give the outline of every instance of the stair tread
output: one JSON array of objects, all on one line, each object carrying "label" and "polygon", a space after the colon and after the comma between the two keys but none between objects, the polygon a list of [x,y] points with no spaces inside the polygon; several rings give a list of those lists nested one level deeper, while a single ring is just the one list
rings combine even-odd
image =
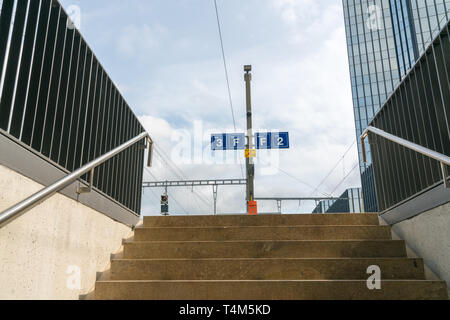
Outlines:
[{"label": "stair tread", "polygon": [[[316,282],[362,282],[367,283],[367,279],[360,279],[362,280],[354,279],[346,279],[340,280],[328,279],[306,280],[246,280],[248,279],[242,280],[101,280],[101,279],[95,282],[100,282],[123,283],[134,283],[132,282],[141,283],[228,283],[226,282],[235,283],[245,282],[254,283],[262,283],[266,282],[271,283],[281,283],[284,282],[289,283]],[[390,279],[384,280],[384,279],[380,282],[403,282],[432,283],[441,284],[446,283],[445,281],[437,280],[408,279]]]},{"label": "stair tread", "polygon": [[383,228],[389,228],[388,226],[376,225],[338,225],[332,224],[326,225],[322,225],[290,225],[289,226],[283,225],[266,226],[264,225],[243,225],[237,226],[233,225],[227,226],[216,226],[212,225],[208,226],[142,226],[135,229],[135,230],[150,229],[217,229],[238,228],[265,228],[269,229],[276,228],[314,228],[337,227],[347,227],[358,228],[362,227]]},{"label": "stair tread", "polygon": [[240,215],[217,215],[213,216],[201,215],[177,216],[169,216],[165,217],[159,216],[148,216],[144,217],[143,227],[154,226],[164,227],[169,226],[178,226],[183,227],[194,226],[198,227],[203,226],[249,226],[298,225],[314,225],[318,224],[322,225],[331,224],[369,225],[379,225],[378,214],[362,213],[364,214],[321,214],[323,215],[311,214],[259,215],[258,216]]},{"label": "stair tread", "polygon": [[321,258],[322,257],[314,258],[316,257],[306,258],[302,257],[296,258],[291,258],[287,257],[285,258],[196,258],[141,258],[123,258],[113,259],[110,261],[194,261],[198,262],[205,261],[267,261],[298,260],[305,261],[309,260],[328,261],[358,261],[373,260],[380,261],[387,260],[392,261],[401,260],[399,261],[406,260],[415,261],[419,260],[421,261],[424,259],[420,258],[396,257],[359,257],[351,258],[353,257]]},{"label": "stair tread", "polygon": [[96,299],[122,299],[195,300],[297,300],[305,299],[334,300],[350,299],[357,300],[374,299],[378,300],[391,299],[405,299],[414,300],[421,299],[448,300],[448,292],[444,281],[415,280],[381,280],[381,290],[370,290],[367,286],[367,280],[138,280],[114,280],[97,282]]},{"label": "stair tread", "polygon": [[270,242],[282,242],[287,243],[302,242],[300,243],[309,242],[395,242],[399,243],[400,242],[404,242],[403,240],[381,239],[345,239],[323,240],[260,240],[254,239],[256,240],[153,240],[135,241],[137,240],[123,242],[126,244],[149,244],[166,243],[170,244],[179,243],[247,243]]}]

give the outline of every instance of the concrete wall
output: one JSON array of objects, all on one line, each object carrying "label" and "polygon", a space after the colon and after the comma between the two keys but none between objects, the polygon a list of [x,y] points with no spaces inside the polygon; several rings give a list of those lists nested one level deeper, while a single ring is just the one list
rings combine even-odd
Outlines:
[{"label": "concrete wall", "polygon": [[[130,228],[65,196],[57,194],[4,227],[0,229],[0,299],[78,299],[79,295],[87,292],[95,285],[96,271],[104,271],[108,266],[110,259],[110,254],[116,252],[121,246],[123,238],[127,238],[130,234]],[[42,188],[43,186],[3,166],[0,166],[0,211],[4,210]]]},{"label": "concrete wall", "polygon": [[447,282],[448,287],[450,290],[450,202],[442,206],[433,209],[419,215],[409,220],[406,220],[393,225],[392,230],[398,237],[406,241],[408,245],[414,252],[418,256],[423,258],[425,263],[438,278]]}]

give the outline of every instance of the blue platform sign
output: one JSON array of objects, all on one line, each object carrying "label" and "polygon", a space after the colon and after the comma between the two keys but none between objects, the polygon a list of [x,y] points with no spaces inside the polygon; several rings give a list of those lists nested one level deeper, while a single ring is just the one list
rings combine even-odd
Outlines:
[{"label": "blue platform sign", "polygon": [[[289,132],[268,132],[266,133],[256,133],[255,136],[256,149],[289,149]],[[222,150],[245,150],[246,144],[246,139],[245,134],[213,134],[211,137],[211,148],[213,151]]]},{"label": "blue platform sign", "polygon": [[266,133],[256,133],[256,149],[289,149],[290,146],[289,141],[289,132],[268,132]]},{"label": "blue platform sign", "polygon": [[211,147],[213,151],[222,150],[245,150],[246,140],[245,134],[213,134],[211,137]]}]

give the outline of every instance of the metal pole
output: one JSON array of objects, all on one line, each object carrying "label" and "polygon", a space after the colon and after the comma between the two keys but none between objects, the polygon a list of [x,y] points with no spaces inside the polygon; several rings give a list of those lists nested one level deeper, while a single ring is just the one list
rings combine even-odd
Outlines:
[{"label": "metal pole", "polygon": [[214,207],[214,215],[218,214],[217,213],[217,197],[218,189],[218,185],[214,185],[212,186],[213,188]]},{"label": "metal pole", "polygon": [[[254,150],[253,134],[252,123],[251,95],[251,83],[252,77],[251,73],[252,69],[251,65],[244,66],[246,87],[246,94],[247,128],[247,139],[246,150]],[[246,160],[247,184],[247,190],[246,197],[247,203],[254,200],[254,172],[255,174],[253,158],[251,154]],[[247,209],[248,211],[248,204]]]}]

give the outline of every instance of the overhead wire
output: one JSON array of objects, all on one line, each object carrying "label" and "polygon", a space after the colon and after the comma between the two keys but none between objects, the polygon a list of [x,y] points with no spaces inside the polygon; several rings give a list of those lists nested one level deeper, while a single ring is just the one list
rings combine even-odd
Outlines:
[{"label": "overhead wire", "polygon": [[[232,97],[230,84],[228,72],[227,62],[225,53],[224,44],[221,25],[218,6],[217,4],[217,0],[214,0],[214,2],[218,31],[221,49],[224,68],[227,87],[228,93],[229,102],[231,111],[233,124],[235,133],[236,133],[237,129],[235,116]],[[240,159],[239,157],[239,159],[240,167],[242,176],[244,179],[244,172],[242,163]]]},{"label": "overhead wire", "polygon": [[343,156],[342,156],[336,164],[325,177],[314,190],[311,195],[312,195],[317,191],[318,191],[320,187],[324,184],[331,175],[337,168],[342,161],[343,161],[345,157],[350,151],[355,144],[356,142],[356,140],[352,142],[352,144],[347,149]]},{"label": "overhead wire", "polygon": [[[160,150],[162,154],[159,154],[160,159],[164,162],[175,175],[179,180],[188,180],[181,169],[165,154],[164,149],[163,151],[160,147]],[[192,193],[203,202],[206,206],[207,210],[211,210],[209,209],[213,204],[208,202],[205,198],[196,191],[192,189]],[[172,168],[169,167],[172,166]]]},{"label": "overhead wire", "polygon": [[[187,210],[178,202],[173,194],[171,194],[171,197],[174,201],[184,212],[184,213],[188,214]],[[158,180],[158,178],[146,168],[145,168],[147,172],[148,173],[156,180]],[[155,195],[157,199],[159,199],[158,195],[155,194],[153,190],[150,189],[151,193]]]},{"label": "overhead wire", "polygon": [[349,171],[349,172],[341,181],[333,190],[331,194],[333,194],[348,178],[359,165],[359,162],[357,161],[353,168]]},{"label": "overhead wire", "polygon": [[[266,165],[270,165],[277,169],[284,174],[289,177],[306,186],[311,189],[314,189],[314,187],[310,184],[297,177],[285,170],[275,165],[271,164],[268,163],[262,160],[260,159],[262,158],[258,158],[258,161],[260,161],[264,164]],[[318,190],[321,193],[325,196],[330,198],[330,194],[326,193],[322,191]]]},{"label": "overhead wire", "polygon": [[[177,179],[182,180],[188,180],[186,176],[182,170],[175,164],[161,147],[155,143],[154,145],[155,149],[155,155],[157,155],[163,163],[165,163],[168,169],[174,174]],[[192,190],[193,195],[196,197],[202,202],[205,207],[207,211],[214,205],[206,200],[204,195],[199,194],[196,190]],[[197,203],[198,205],[198,201],[194,198]]]}]

